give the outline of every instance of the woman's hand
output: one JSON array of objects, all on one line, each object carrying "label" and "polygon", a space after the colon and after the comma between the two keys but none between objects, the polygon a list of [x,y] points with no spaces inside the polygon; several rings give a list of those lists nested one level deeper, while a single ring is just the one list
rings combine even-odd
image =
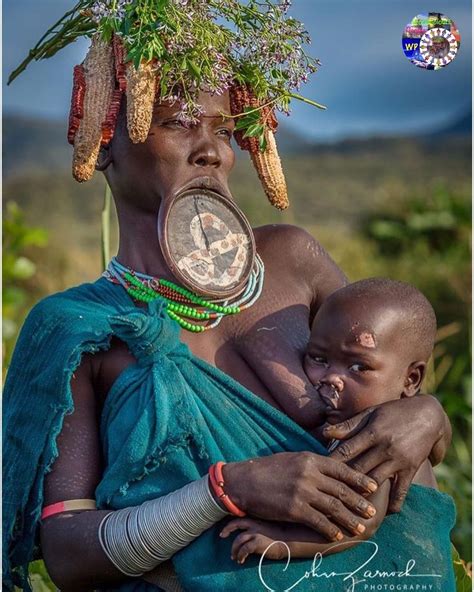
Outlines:
[{"label": "woman's hand", "polygon": [[344,527],[350,532],[361,534],[365,528],[357,516],[368,518],[374,516],[376,512],[375,507],[362,496],[374,492],[377,488],[376,482],[362,473],[358,472],[339,461],[310,452],[285,452],[241,462],[229,463],[222,468],[226,492],[237,505],[252,516],[270,520],[300,523],[314,529],[330,541],[341,540],[344,536],[339,527]]},{"label": "woman's hand", "polygon": [[450,438],[449,422],[439,402],[431,395],[418,395],[413,397],[389,402],[366,410],[352,418],[336,425],[326,425],[324,429],[324,437],[346,440],[330,455],[335,459],[342,460],[356,470],[369,475],[380,485],[388,478],[396,477],[391,489],[389,508],[390,513],[400,511],[413,478],[418,469],[433,451],[438,459],[445,451]]}]

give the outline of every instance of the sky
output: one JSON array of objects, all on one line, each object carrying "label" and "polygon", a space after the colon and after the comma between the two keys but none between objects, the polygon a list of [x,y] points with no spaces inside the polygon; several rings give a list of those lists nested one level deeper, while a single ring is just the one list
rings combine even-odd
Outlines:
[{"label": "sky", "polygon": [[[302,89],[302,94],[327,106],[325,112],[295,102],[287,124],[314,141],[330,141],[351,137],[398,133],[421,133],[435,129],[469,111],[471,106],[471,83],[472,25],[470,0],[353,0],[294,0],[289,15],[303,21],[313,40],[309,51],[322,62],[321,68]],[[5,86],[9,72],[17,66],[51,24],[74,4],[73,0],[4,0],[3,5],[3,110],[49,118],[59,119],[67,117],[69,108],[73,66],[83,60],[88,46],[88,40],[80,40],[64,49],[51,59],[33,63],[11,86]],[[461,46],[454,61],[440,71],[429,71],[413,66],[403,54],[401,40],[404,27],[416,14],[431,11],[442,12],[454,20],[461,34]]]}]

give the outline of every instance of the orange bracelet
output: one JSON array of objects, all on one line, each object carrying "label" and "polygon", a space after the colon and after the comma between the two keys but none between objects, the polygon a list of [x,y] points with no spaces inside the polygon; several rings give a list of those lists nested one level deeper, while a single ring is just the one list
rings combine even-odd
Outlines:
[{"label": "orange bracelet", "polygon": [[230,499],[223,489],[225,484],[223,477],[222,468],[226,463],[220,461],[209,467],[209,477],[212,488],[217,497],[220,499],[230,513],[236,516],[241,517],[246,516],[246,513],[237,507]]},{"label": "orange bracelet", "polygon": [[60,502],[55,503],[47,506],[43,508],[41,515],[41,520],[45,519],[56,514],[72,510],[93,510],[97,509],[96,504],[96,500],[90,499],[78,499],[74,500],[68,500]]}]

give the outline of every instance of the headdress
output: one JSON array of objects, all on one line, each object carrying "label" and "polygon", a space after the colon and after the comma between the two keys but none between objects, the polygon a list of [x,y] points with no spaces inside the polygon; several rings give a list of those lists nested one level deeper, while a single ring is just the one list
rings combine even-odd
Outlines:
[{"label": "headdress", "polygon": [[73,177],[80,182],[89,180],[93,174],[100,147],[108,144],[112,138],[123,95],[127,97],[127,125],[130,138],[135,144],[146,140],[150,127],[155,99],[179,103],[182,123],[193,124],[202,112],[197,99],[200,90],[218,94],[230,92],[231,113],[226,115],[237,119],[235,138],[239,146],[249,152],[270,202],[281,210],[288,206],[286,186],[274,136],[277,125],[275,110],[288,113],[291,99],[298,99],[321,108],[325,107],[298,94],[299,87],[320,63],[307,55],[303,46],[311,41],[301,22],[287,16],[290,0],[250,0],[244,3],[234,0],[81,0],[49,29],[10,77],[8,84],[21,73],[31,61],[48,58],[80,36],[91,37],[91,45],[83,64],[75,66],[68,134],[68,140],[74,146]]}]

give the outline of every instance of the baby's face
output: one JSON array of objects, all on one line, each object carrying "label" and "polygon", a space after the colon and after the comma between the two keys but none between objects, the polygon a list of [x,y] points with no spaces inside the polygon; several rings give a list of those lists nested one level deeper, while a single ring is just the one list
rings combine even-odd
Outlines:
[{"label": "baby's face", "polygon": [[407,365],[403,355],[403,336],[397,324],[396,312],[385,309],[379,304],[365,303],[348,303],[340,302],[336,305],[323,304],[314,321],[311,334],[304,361],[305,372],[327,406],[327,421],[334,424],[349,418],[371,406],[401,397],[406,377]]}]

